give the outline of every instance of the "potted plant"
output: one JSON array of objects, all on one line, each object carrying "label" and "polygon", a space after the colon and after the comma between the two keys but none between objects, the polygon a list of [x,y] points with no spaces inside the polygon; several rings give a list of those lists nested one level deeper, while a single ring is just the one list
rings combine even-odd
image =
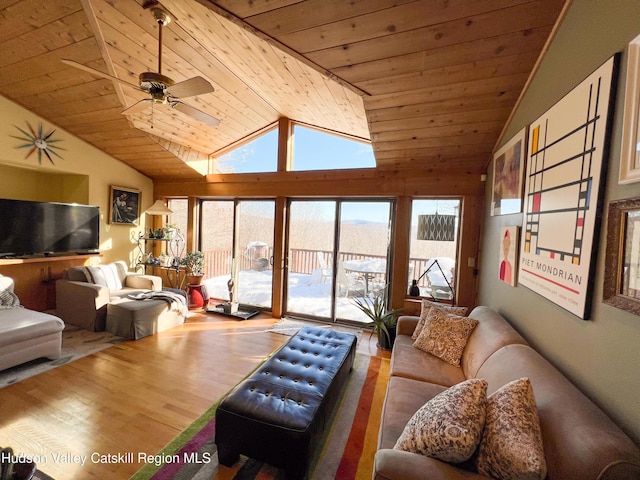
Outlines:
[{"label": "potted plant", "polygon": [[200,251],[194,251],[189,253],[182,259],[181,264],[185,266],[186,270],[187,284],[200,284],[204,275],[205,261],[204,254]]},{"label": "potted plant", "polygon": [[402,310],[400,309],[392,310],[388,308],[388,295],[389,283],[383,289],[377,292],[372,298],[364,296],[353,298],[354,304],[372,320],[373,328],[372,333],[378,334],[378,347],[384,350],[391,350],[395,339],[396,331],[397,316]]},{"label": "potted plant", "polygon": [[165,234],[165,238],[169,240],[171,240],[175,235],[177,230],[177,226],[175,224],[167,223],[164,228]]}]

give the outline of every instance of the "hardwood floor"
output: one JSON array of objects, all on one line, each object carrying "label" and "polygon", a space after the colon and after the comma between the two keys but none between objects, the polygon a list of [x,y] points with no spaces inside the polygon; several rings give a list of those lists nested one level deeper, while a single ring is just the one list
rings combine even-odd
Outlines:
[{"label": "hardwood floor", "polygon": [[[142,466],[138,461],[138,453],[154,455],[239,381],[273,351],[287,341],[289,337],[265,331],[277,320],[264,313],[247,321],[238,321],[214,314],[192,313],[184,325],[137,341],[128,341],[0,390],[0,446],[11,446],[15,452],[35,457],[40,469],[58,480],[75,479],[126,480]],[[389,357],[389,353],[377,350],[376,339],[365,332],[358,345],[358,352]],[[117,454],[133,453],[133,462],[118,462]]]}]

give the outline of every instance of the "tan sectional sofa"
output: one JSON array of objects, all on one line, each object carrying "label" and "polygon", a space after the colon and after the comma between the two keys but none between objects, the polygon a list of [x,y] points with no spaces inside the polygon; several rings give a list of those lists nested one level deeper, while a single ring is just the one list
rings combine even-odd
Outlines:
[{"label": "tan sectional sofa", "polygon": [[384,404],[373,476],[375,480],[392,479],[410,480],[415,479],[487,479],[487,477],[456,465],[418,454],[393,449],[405,426],[414,413],[429,400],[449,387],[471,378],[482,378],[488,382],[488,396],[511,381],[524,377],[529,378],[537,404],[547,469],[547,480],[640,480],[640,450],[603,412],[574,386],[553,366],[529,346],[501,315],[487,307],[477,307],[468,316],[479,321],[469,338],[462,355],[460,367],[455,367],[413,346],[412,334],[420,317],[408,316],[400,317],[391,362],[391,375]]},{"label": "tan sectional sofa", "polygon": [[106,326],[107,310],[109,303],[118,302],[130,295],[150,291],[162,291],[162,279],[158,276],[138,274],[133,272],[129,272],[126,263],[122,261],[117,261],[112,263],[90,267],[74,267],[66,269],[63,273],[63,278],[56,282],[56,312],[67,323],[92,331],[104,331]]}]

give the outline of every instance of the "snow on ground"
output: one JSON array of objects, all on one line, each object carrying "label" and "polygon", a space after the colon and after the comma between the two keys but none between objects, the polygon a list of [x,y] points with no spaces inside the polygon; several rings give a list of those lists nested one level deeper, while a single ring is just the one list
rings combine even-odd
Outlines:
[{"label": "snow on ground", "polygon": [[[323,284],[319,275],[297,274],[289,274],[287,312],[330,318],[331,298],[331,282],[327,281]],[[249,270],[239,271],[237,289],[238,295],[237,302],[262,307],[271,308],[272,280],[272,272],[268,270],[261,271]],[[343,297],[338,297],[336,304],[337,317],[369,324],[368,317],[355,306],[351,298]],[[204,281],[209,297],[228,300],[229,296],[227,284],[230,275],[209,278]]]}]

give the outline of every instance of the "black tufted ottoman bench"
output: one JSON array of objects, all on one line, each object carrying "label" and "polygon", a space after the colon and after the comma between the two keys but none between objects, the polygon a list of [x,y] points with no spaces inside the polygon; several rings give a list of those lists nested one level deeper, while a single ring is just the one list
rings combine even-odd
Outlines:
[{"label": "black tufted ottoman bench", "polygon": [[221,402],[216,412],[215,440],[218,450],[219,463],[230,467],[237,461],[240,454],[260,460],[285,470],[289,478],[301,478],[305,476],[309,463],[322,436],[344,384],[353,365],[356,347],[356,335],[322,328],[304,327],[274,354],[254,373],[235,387]]}]

